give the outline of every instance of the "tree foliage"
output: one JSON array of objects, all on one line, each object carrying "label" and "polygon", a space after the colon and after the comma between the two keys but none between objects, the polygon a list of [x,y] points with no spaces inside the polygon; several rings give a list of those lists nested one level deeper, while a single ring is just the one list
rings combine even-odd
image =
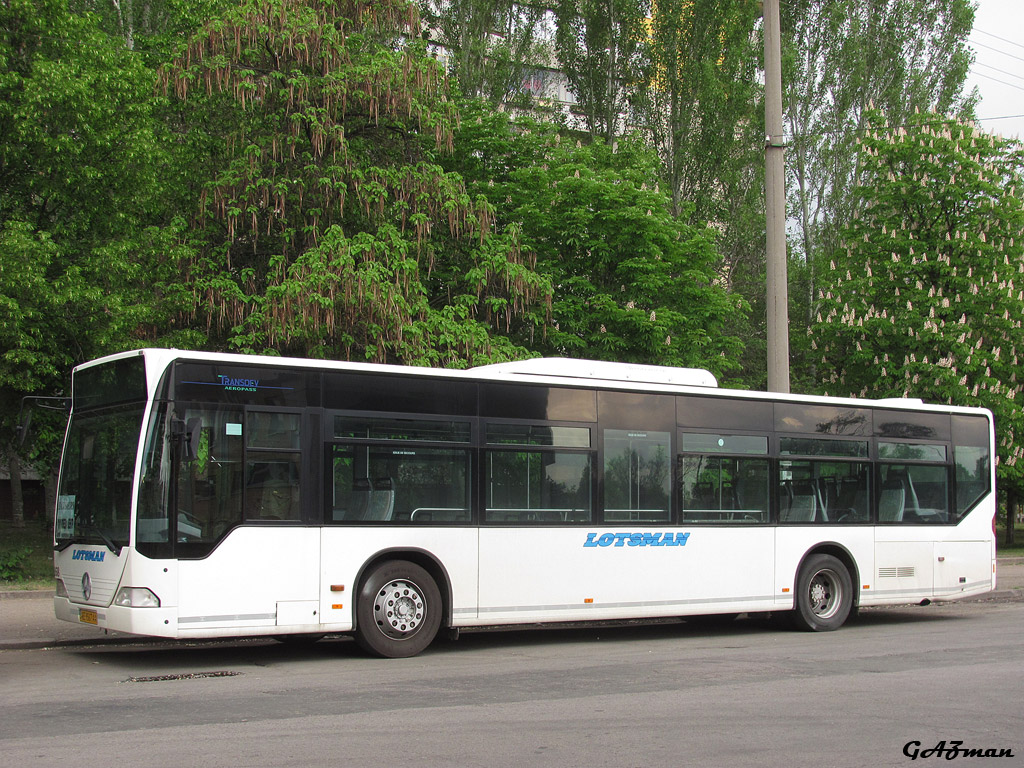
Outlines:
[{"label": "tree foliage", "polygon": [[241,350],[273,350],[303,355],[449,365],[520,354],[498,331],[547,295],[547,285],[531,271],[511,232],[496,231],[490,204],[467,193],[461,179],[438,166],[437,157],[451,150],[455,111],[439,64],[425,52],[414,7],[398,0],[374,3],[285,0],[250,0],[204,27],[162,78],[178,99],[196,102],[192,125],[215,137],[213,170],[204,187],[196,226],[202,240],[195,256],[184,263],[181,282],[192,287],[193,310],[184,322],[202,322],[221,343]]},{"label": "tree foliage", "polygon": [[806,259],[822,253],[831,258],[842,230],[851,222],[858,199],[849,192],[862,181],[858,176],[859,150],[854,138],[864,129],[871,106],[883,112],[893,124],[909,123],[915,111],[933,110],[969,116],[973,101],[962,92],[972,57],[966,39],[973,25],[974,11],[970,0],[795,0],[782,8],[784,51],[785,118],[790,137],[787,153],[792,203],[800,229],[795,244]]},{"label": "tree foliage", "polygon": [[638,121],[660,155],[675,215],[686,215],[694,222],[709,221],[727,223],[736,215],[735,204],[751,186],[748,168],[763,163],[763,114],[759,113],[756,84],[759,59],[754,33],[758,5],[750,0],[657,0],[650,23],[647,49],[648,67],[646,86],[638,99]]},{"label": "tree foliage", "polygon": [[[859,166],[861,149],[855,138],[863,132],[872,105],[886,114],[892,125],[910,124],[916,111],[932,110],[969,117],[973,100],[962,92],[971,57],[966,39],[973,25],[974,8],[968,0],[802,0],[782,6],[785,121],[787,128],[788,195],[792,221],[791,249],[804,262],[798,271],[801,282],[791,285],[791,317],[797,327],[814,319],[819,276],[839,250],[843,230],[851,224],[861,202],[852,190],[864,182]],[[797,363],[793,379],[814,383],[818,377],[802,334],[792,336],[790,345]]]},{"label": "tree foliage", "polygon": [[1018,193],[1024,186],[1024,159],[1019,148],[955,120],[932,115],[918,116],[917,124],[904,129],[874,112],[868,114],[868,131],[861,143],[863,184],[855,190],[864,212],[846,232],[844,252],[836,258],[818,296],[821,307],[811,336],[827,393],[864,397],[920,397],[931,402],[988,406],[997,417],[1001,479],[1018,488],[1024,475],[1024,423],[1019,405],[1023,384],[1018,374],[1024,354],[1024,207]]},{"label": "tree foliage", "polygon": [[[60,0],[11,0],[0,6],[0,416],[4,435],[9,436],[23,394],[54,394],[63,389],[72,365],[123,347],[148,329],[153,318],[154,298],[146,265],[164,246],[161,167],[166,156],[153,110],[153,75],[138,58],[126,50],[122,41],[98,30],[94,18],[75,15]],[[53,446],[35,446],[52,460]]]},{"label": "tree foliage", "polygon": [[546,335],[522,339],[525,346],[543,354],[709,368],[720,374],[733,368],[741,343],[726,330],[726,322],[743,313],[745,302],[727,293],[720,278],[721,261],[712,233],[707,227],[690,225],[670,215],[671,198],[659,187],[657,157],[638,140],[620,140],[614,148],[600,142],[588,144],[563,137],[550,127],[525,120],[514,122],[503,115],[479,113],[466,120],[457,137],[459,171],[493,203],[498,219],[521,230],[522,247],[536,257],[536,268],[555,288]]},{"label": "tree foliage", "polygon": [[523,101],[522,84],[535,65],[550,60],[548,40],[550,36],[548,9],[542,5],[515,2],[511,0],[421,0],[421,11],[432,38],[441,48],[440,54],[461,95],[467,98],[485,98],[493,107]]},{"label": "tree foliage", "polygon": [[642,83],[645,60],[646,23],[651,11],[650,3],[633,0],[562,0],[556,8],[557,25],[555,39],[559,65],[577,102],[576,107],[590,136],[610,142],[623,131],[631,116],[631,105]]}]

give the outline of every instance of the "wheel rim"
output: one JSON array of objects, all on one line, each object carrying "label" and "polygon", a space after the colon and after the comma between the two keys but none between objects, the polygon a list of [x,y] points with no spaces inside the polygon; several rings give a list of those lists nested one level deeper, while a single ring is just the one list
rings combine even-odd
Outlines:
[{"label": "wheel rim", "polygon": [[838,611],[842,603],[843,595],[842,583],[837,573],[830,569],[823,569],[818,571],[811,577],[808,587],[808,596],[810,609],[818,619],[831,619]]},{"label": "wheel rim", "polygon": [[388,583],[379,590],[374,600],[374,620],[381,632],[391,638],[399,640],[409,638],[419,630],[427,613],[427,605],[420,589],[413,581],[398,579]]}]

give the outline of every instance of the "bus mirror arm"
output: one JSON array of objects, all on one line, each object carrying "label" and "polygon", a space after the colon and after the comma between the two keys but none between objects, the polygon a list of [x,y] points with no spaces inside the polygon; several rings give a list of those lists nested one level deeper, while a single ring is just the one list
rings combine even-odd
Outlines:
[{"label": "bus mirror arm", "polygon": [[21,401],[18,418],[18,422],[15,428],[17,447],[22,448],[28,436],[33,414],[32,405],[50,410],[60,410],[66,413],[70,411],[72,399],[64,397],[32,396],[24,396]]}]

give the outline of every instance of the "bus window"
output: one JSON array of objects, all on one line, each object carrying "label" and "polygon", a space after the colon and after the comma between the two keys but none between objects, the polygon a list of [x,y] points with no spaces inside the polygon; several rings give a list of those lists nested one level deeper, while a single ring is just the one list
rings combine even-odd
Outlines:
[{"label": "bus window", "polygon": [[333,446],[333,456],[331,521],[350,523],[465,523],[470,521],[469,492],[469,451],[462,449],[435,448],[409,445],[361,445],[357,446]]},{"label": "bus window", "polygon": [[182,460],[179,469],[177,493],[177,543],[182,544],[213,544],[227,531],[242,521],[244,490],[244,469],[243,415],[240,409],[230,407],[214,408],[187,407],[181,415],[183,422],[196,422],[200,431],[196,455],[190,460]]},{"label": "bus window", "polygon": [[489,445],[485,458],[486,507],[485,521],[495,523],[570,523],[589,522],[592,518],[592,472],[591,431],[586,427],[515,424],[492,424],[487,426],[486,440]]},{"label": "bus window", "polygon": [[870,465],[867,461],[868,441],[821,438],[793,438],[785,437],[780,439],[780,454],[784,457],[779,463],[779,518],[781,523],[804,524],[853,524],[870,522],[870,496],[869,491]]},{"label": "bus window", "polygon": [[245,472],[246,520],[288,520],[297,521],[301,519],[300,493],[301,461],[300,414],[277,412],[248,412],[247,417],[246,442],[247,456]]},{"label": "bus window", "polygon": [[604,433],[604,464],[605,522],[626,522],[635,521],[666,522],[670,520],[670,499],[671,463],[670,433],[653,431],[606,429]]},{"label": "bus window", "polygon": [[470,450],[466,447],[451,447],[451,443],[468,444],[471,432],[469,422],[383,417],[356,417],[338,416],[334,418],[335,439],[346,439],[352,442],[331,446],[331,494],[329,521],[339,523],[418,524],[470,522]]},{"label": "bus window", "polygon": [[989,421],[986,417],[954,415],[952,419],[954,442],[954,452],[956,479],[956,514],[958,520],[968,513],[990,490],[989,479],[991,475],[989,440]]},{"label": "bus window", "polygon": [[681,437],[681,449],[683,453],[678,460],[677,475],[683,521],[687,523],[754,524],[769,522],[769,484],[768,441],[766,436],[730,435],[695,433],[684,433]]},{"label": "bus window", "polygon": [[880,463],[880,481],[878,501],[878,521],[883,524],[936,524],[949,522],[949,470],[946,461],[946,446],[942,444],[893,443],[880,441],[878,447]]}]

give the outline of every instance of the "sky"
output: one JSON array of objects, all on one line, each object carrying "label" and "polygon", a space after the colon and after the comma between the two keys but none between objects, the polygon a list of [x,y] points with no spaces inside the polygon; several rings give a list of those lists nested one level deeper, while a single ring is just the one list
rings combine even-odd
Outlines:
[{"label": "sky", "polygon": [[976,111],[979,126],[987,132],[1024,140],[1024,0],[978,0],[974,30],[968,39],[976,55],[967,82],[967,89],[977,86],[981,99]]}]

